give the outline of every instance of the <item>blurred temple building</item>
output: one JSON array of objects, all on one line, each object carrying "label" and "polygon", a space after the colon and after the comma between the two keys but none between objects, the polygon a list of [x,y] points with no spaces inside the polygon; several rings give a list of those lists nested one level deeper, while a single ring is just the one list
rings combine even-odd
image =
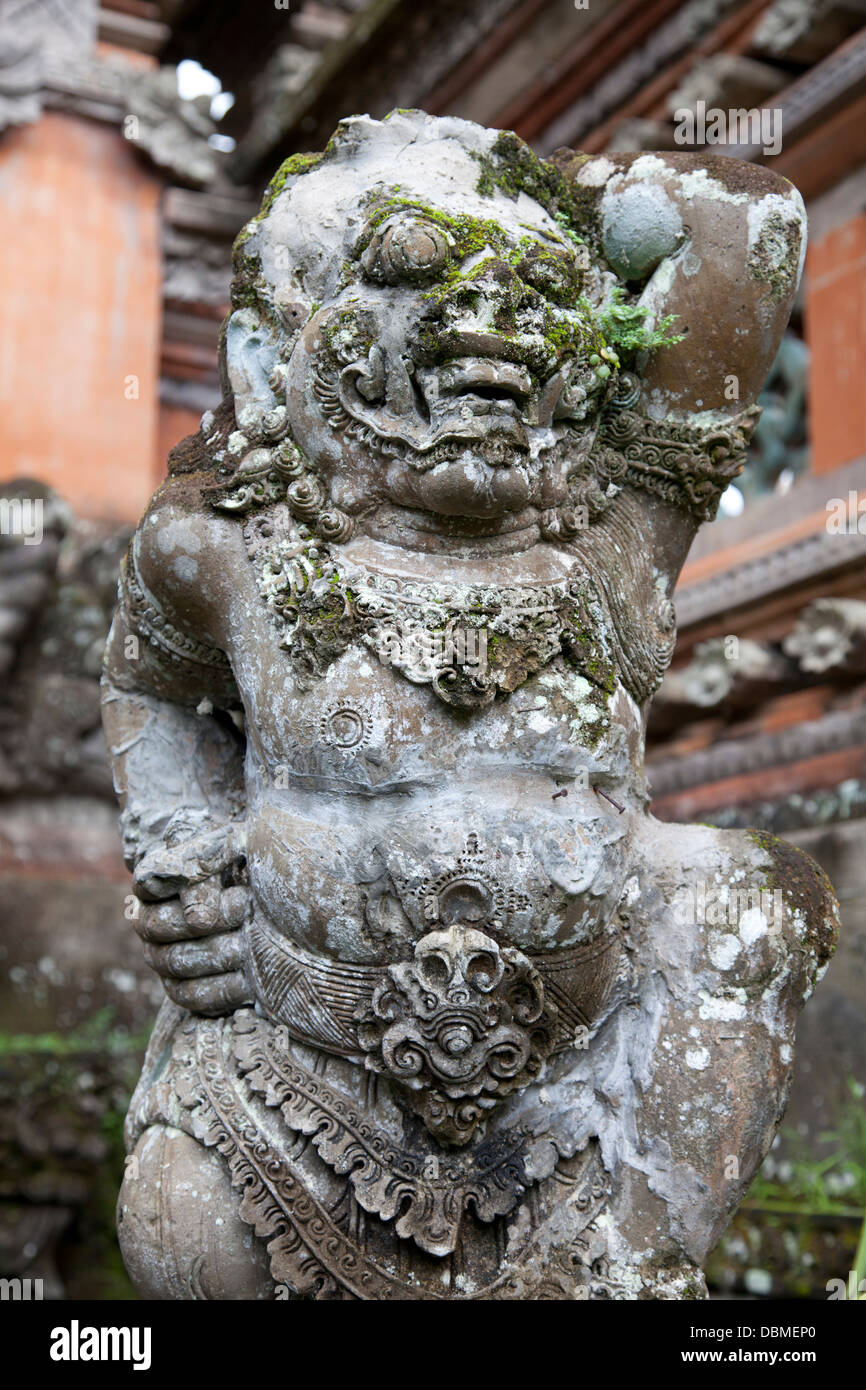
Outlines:
[{"label": "blurred temple building", "polygon": [[0,533],[0,885],[3,890],[0,1083],[0,1274],[42,1274],[54,1295],[115,1296],[126,1289],[107,1235],[120,1156],[116,1136],[127,1080],[160,989],[145,969],[123,908],[128,891],[98,720],[97,680],[119,558],[135,520],[164,473],[167,453],[219,399],[218,339],[228,300],[232,243],[283,158],[323,148],[341,116],[410,106],[515,130],[543,156],[564,145],[588,151],[702,149],[720,111],[734,140],[707,148],[771,166],[799,186],[809,209],[810,245],[795,314],[767,384],[747,474],[725,496],[720,517],[698,536],[677,590],[678,652],[649,717],[648,761],[657,816],[767,829],[805,846],[827,869],[843,904],[843,945],[805,1016],[785,1138],[713,1264],[716,1287],[823,1296],[826,1278],[847,1275],[866,1196],[866,1027],[866,466],[866,0],[271,0],[0,0],[0,500],[44,499],[45,529],[38,545]]}]

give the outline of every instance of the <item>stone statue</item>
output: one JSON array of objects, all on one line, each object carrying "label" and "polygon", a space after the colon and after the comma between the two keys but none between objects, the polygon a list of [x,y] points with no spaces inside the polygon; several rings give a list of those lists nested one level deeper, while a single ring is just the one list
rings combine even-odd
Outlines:
[{"label": "stone statue", "polygon": [[224,401],[180,447],[130,546],[104,677],[104,716],[140,908],[135,925],[167,991],[128,1118],[129,1161],[118,1209],[120,1247],[133,1280],[146,1298],[574,1299],[703,1298],[702,1265],[767,1152],[786,1101],[796,1018],[834,947],[837,907],[826,880],[807,855],[766,835],[654,822],[642,764],[646,710],[674,648],[673,587],[694,533],[742,465],[758,392],[778,346],[802,265],[805,217],[797,190],[762,168],[694,154],[537,157],[515,136],[413,111],[344,121],[323,154],[290,158],[236,244],[232,310],[223,335]]}]

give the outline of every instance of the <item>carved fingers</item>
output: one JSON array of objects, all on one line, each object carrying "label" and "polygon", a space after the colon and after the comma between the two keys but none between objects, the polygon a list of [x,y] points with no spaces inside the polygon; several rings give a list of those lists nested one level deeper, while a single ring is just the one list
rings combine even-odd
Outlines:
[{"label": "carved fingers", "polygon": [[240,968],[242,964],[242,942],[239,932],[225,932],[202,941],[182,941],[170,944],[158,945],[145,941],[144,952],[146,960],[161,976],[174,979],[196,978]]},{"label": "carved fingers", "polygon": [[246,850],[245,825],[237,823],[211,828],[173,845],[160,845],[143,856],[136,866],[134,880],[136,895],[143,900],[160,900],[173,897],[188,885],[201,883],[244,859]]},{"label": "carved fingers", "polygon": [[167,994],[174,1002],[194,1012],[211,1015],[228,1012],[252,1001],[252,993],[243,974],[244,955],[241,928],[247,917],[250,899],[248,888],[241,886],[222,888],[218,876],[187,884],[175,896],[154,903],[141,900],[134,926],[144,945],[145,959],[160,977]]},{"label": "carved fingers", "polygon": [[244,922],[249,901],[249,891],[243,887],[221,888],[218,880],[213,879],[184,888],[180,895],[152,905],[142,900],[138,916],[133,925],[144,941],[158,944],[188,941],[210,936],[240,927]]},{"label": "carved fingers", "polygon": [[163,985],[168,996],[176,1003],[194,1013],[210,1016],[218,1016],[253,1003],[253,995],[242,971],[181,981],[171,980],[163,977]]}]

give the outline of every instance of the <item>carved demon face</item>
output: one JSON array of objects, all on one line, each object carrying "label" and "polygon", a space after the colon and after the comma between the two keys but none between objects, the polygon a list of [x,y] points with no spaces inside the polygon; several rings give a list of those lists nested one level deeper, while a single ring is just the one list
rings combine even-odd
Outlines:
[{"label": "carved demon face", "polygon": [[[293,423],[302,448],[317,450],[317,434],[323,427],[355,443],[358,464],[375,454],[378,467],[368,481],[393,502],[446,514],[487,516],[528,506],[551,507],[563,501],[567,483],[565,437],[586,417],[603,380],[593,369],[602,363],[587,312],[581,308],[585,251],[548,227],[540,207],[528,223],[507,206],[498,222],[466,215],[456,217],[420,200],[381,196],[370,207],[347,264],[347,287],[315,315],[292,355],[289,377],[295,388]],[[313,381],[314,404],[299,386]]]},{"label": "carved demon face", "polygon": [[[580,466],[592,443],[593,422],[615,362],[595,328],[587,296],[588,248],[531,198],[478,188],[489,132],[457,122],[424,123],[397,116],[376,129],[375,143],[365,136],[365,117],[348,123],[338,143],[346,158],[331,157],[294,180],[256,229],[256,249],[281,327],[284,370],[276,373],[275,405],[285,402],[292,438],[327,486],[333,505],[351,514],[382,500],[447,516],[494,517],[528,508],[549,509],[564,503],[570,473]],[[250,359],[250,347],[236,335],[235,360]]]}]

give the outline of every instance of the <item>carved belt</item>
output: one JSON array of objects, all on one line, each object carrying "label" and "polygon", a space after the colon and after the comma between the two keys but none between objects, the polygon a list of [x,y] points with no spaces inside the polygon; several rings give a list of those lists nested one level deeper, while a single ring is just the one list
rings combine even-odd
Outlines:
[{"label": "carved belt", "polygon": [[549,1057],[569,1046],[587,1046],[589,1030],[610,994],[620,959],[618,934],[574,947],[530,955],[499,943],[479,929],[459,922],[429,933],[416,943],[413,959],[386,966],[348,964],[308,953],[256,916],[247,928],[249,961],[258,997],[272,1019],[283,1024],[294,1039],[356,1061],[394,1081],[430,1131],[442,1144],[468,1144],[486,1113],[501,1100],[535,1080]]}]

